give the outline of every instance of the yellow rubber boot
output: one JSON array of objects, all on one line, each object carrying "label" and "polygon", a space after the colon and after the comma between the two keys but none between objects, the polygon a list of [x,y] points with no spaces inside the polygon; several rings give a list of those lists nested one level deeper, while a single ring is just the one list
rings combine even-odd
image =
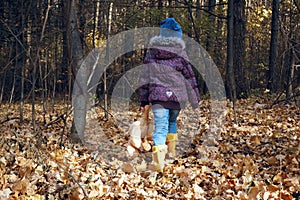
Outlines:
[{"label": "yellow rubber boot", "polygon": [[178,136],[177,134],[169,133],[167,136],[166,140],[166,144],[168,147],[168,157],[170,158],[174,158],[176,155],[176,144],[178,140]]},{"label": "yellow rubber boot", "polygon": [[159,172],[163,172],[164,165],[166,153],[167,153],[167,145],[160,145],[156,146],[153,146],[152,149],[152,163],[149,167],[150,170]]}]

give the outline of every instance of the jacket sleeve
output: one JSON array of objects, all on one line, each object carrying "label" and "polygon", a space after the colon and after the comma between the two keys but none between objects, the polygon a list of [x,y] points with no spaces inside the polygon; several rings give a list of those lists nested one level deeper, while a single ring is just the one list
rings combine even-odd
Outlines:
[{"label": "jacket sleeve", "polygon": [[187,57],[186,53],[183,58],[183,66],[182,73],[186,80],[186,88],[188,93],[188,97],[189,101],[194,109],[197,108],[200,101],[200,95],[195,75],[189,62],[187,58]]},{"label": "jacket sleeve", "polygon": [[143,107],[149,104],[149,80],[150,82],[149,74],[149,70],[150,56],[150,52],[148,52],[145,57],[144,61],[144,65],[141,67],[140,74],[140,86],[141,86],[139,90],[140,101],[141,105],[139,106]]}]

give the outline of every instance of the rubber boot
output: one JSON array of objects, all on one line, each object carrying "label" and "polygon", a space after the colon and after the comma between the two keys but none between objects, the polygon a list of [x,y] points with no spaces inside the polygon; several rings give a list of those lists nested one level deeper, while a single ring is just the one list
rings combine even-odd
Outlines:
[{"label": "rubber boot", "polygon": [[167,136],[166,140],[166,144],[168,147],[168,157],[171,158],[175,158],[176,154],[176,144],[178,140],[178,135],[175,133],[176,134],[170,133]]},{"label": "rubber boot", "polygon": [[150,170],[159,172],[163,172],[164,165],[166,153],[167,153],[167,145],[159,145],[157,146],[153,146],[152,149],[152,162],[150,166],[149,167]]}]

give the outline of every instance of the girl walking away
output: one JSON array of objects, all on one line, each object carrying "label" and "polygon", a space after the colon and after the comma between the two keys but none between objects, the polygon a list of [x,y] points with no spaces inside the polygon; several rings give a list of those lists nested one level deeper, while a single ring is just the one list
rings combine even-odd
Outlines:
[{"label": "girl walking away", "polygon": [[185,107],[188,100],[193,108],[194,109],[198,108],[198,105],[200,98],[194,73],[190,64],[189,63],[185,49],[185,43],[182,39],[182,29],[174,18],[167,18],[160,23],[160,35],[150,39],[149,50],[146,55],[140,81],[142,86],[140,90],[141,111],[144,112],[147,105],[152,104],[152,111],[154,115],[154,124],[155,126],[153,136],[154,145],[152,148],[152,167],[155,171],[162,172],[164,167],[164,162],[166,154],[170,157],[175,157],[176,153],[175,149],[178,138],[177,131],[177,118],[181,109]]}]

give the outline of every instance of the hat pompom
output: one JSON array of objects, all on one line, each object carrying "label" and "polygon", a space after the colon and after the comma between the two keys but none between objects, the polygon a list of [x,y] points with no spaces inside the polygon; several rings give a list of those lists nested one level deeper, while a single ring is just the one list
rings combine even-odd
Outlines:
[{"label": "hat pompom", "polygon": [[177,22],[174,18],[168,18],[164,20],[163,20],[160,25],[160,35],[164,37],[175,37],[182,38],[182,30],[178,23]]}]

